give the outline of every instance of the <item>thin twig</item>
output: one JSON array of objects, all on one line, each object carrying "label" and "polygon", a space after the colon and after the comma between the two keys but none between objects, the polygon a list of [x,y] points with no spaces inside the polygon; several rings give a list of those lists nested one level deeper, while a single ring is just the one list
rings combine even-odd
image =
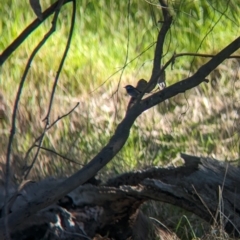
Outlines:
[{"label": "thin twig", "polygon": [[[79,103],[79,101],[69,112],[59,117],[48,126],[47,127],[46,131],[47,131],[52,128],[55,124],[63,118],[69,115],[78,107]],[[43,133],[35,139],[34,143],[30,146],[25,155],[24,161],[26,162],[26,159],[28,159],[28,157],[33,148],[35,147],[37,142],[39,142],[43,135]]]},{"label": "thin twig", "polygon": [[[117,92],[117,102],[116,100],[117,104],[119,101],[118,90],[120,86],[121,81],[126,67],[127,67],[129,55],[129,51],[130,37],[130,24],[129,26],[130,18],[130,12],[131,0],[128,0],[127,9],[128,9],[127,12],[128,16],[127,14],[127,37],[126,52],[124,64],[122,68],[121,67],[121,71],[117,87],[117,90],[112,94],[112,98]],[[117,106],[115,106],[115,102],[114,101],[114,106],[116,110],[115,113],[115,115],[114,119],[116,120],[118,112],[117,110]]]},{"label": "thin twig", "polygon": [[[112,74],[98,86],[89,93],[92,93],[96,91],[96,90],[100,88],[111,78],[119,72],[123,71],[124,68],[128,65],[133,62],[141,56],[155,45],[155,42],[152,43],[139,54],[135,57],[133,58],[125,64],[119,69]],[[112,94],[112,98],[118,90],[118,87],[116,91],[114,91],[114,93]]]},{"label": "thin twig", "polygon": [[[193,53],[180,53],[176,54],[176,52],[173,57],[176,59],[176,58],[184,56],[192,56],[199,57],[210,58],[216,56],[213,54],[209,54]],[[227,59],[236,59],[240,58],[240,55],[232,55],[226,58]]]},{"label": "thin twig", "polygon": [[73,33],[74,26],[75,22],[76,10],[76,1],[74,0],[71,2],[73,3],[73,7],[72,14],[70,30],[69,35],[64,53],[62,58],[58,69],[57,72],[54,83],[52,91],[49,105],[47,114],[44,120],[46,120],[47,124],[49,123],[49,117],[51,110],[54,96],[55,92],[59,77],[60,74],[65,60],[69,49]]},{"label": "thin twig", "polygon": [[[43,20],[41,21],[37,18],[15,39],[0,55],[0,66],[3,65],[3,64],[10,56],[24,41],[33,31],[45,21],[48,17],[54,13],[59,3],[59,1],[58,1],[53,4],[47,9],[43,12]],[[73,0],[64,0],[62,4],[64,5],[65,4],[72,1]],[[62,3],[62,0],[61,1]]]},{"label": "thin twig", "polygon": [[[73,6],[72,13],[71,24],[68,38],[65,50],[64,51],[63,56],[60,63],[54,82],[50,99],[48,110],[46,117],[43,119],[46,121],[44,130],[42,136],[39,140],[39,148],[38,148],[31,165],[28,169],[24,178],[26,180],[32,168],[36,161],[40,151],[40,146],[41,148],[42,144],[47,128],[49,125],[49,118],[52,106],[54,96],[60,74],[65,60],[69,49],[73,33],[74,26],[76,13],[76,1],[74,0],[72,0]],[[57,18],[55,17],[56,15],[58,16],[60,10],[61,4],[60,3],[57,9],[53,20],[53,27],[56,22]]]},{"label": "thin twig", "polygon": [[80,103],[78,102],[70,111],[63,115],[59,117],[51,124],[47,127],[47,131],[48,130],[59,121],[63,118],[67,117],[69,115],[77,108]]},{"label": "thin twig", "polygon": [[202,203],[206,210],[209,214],[214,222],[214,224],[217,224],[217,221],[213,214],[211,210],[214,210],[212,209],[210,210],[206,203],[199,193],[197,191],[194,185],[193,184],[191,185],[195,193],[198,197],[201,203]]},{"label": "thin twig", "polygon": [[7,217],[8,213],[8,205],[7,201],[9,193],[8,190],[9,185],[10,167],[10,160],[12,145],[14,136],[16,131],[16,127],[17,111],[20,98],[26,78],[32,62],[35,56],[40,49],[45,43],[55,30],[55,27],[53,26],[34,49],[27,63],[22,77],[19,86],[14,105],[12,117],[12,123],[11,130],[9,138],[7,151],[6,162],[6,173],[5,190],[5,194],[4,211],[5,223],[6,235],[9,239],[9,234],[7,225],[8,223]]},{"label": "thin twig", "polygon": [[[209,28],[205,35],[204,36],[201,40],[200,43],[197,48],[196,51],[197,52],[199,51],[203,43],[207,38],[210,34],[211,33],[213,32],[214,28],[218,25],[220,21],[223,17],[227,11],[229,6],[230,0],[228,0],[227,3],[227,5],[223,12],[220,16],[216,21],[215,20],[213,25],[211,25],[210,30]],[[195,58],[194,56],[191,62],[190,61],[190,65],[189,76],[192,69],[193,63],[195,59]]]},{"label": "thin twig", "polygon": [[42,134],[40,138],[39,137],[39,142],[37,146],[38,146],[37,150],[33,158],[33,160],[30,166],[28,167],[24,177],[24,180],[26,180],[32,168],[36,161],[40,151],[40,149],[42,145],[43,140],[47,129],[47,125],[46,123]]},{"label": "thin twig", "polygon": [[81,166],[84,166],[84,164],[81,164],[76,161],[73,160],[55,151],[51,149],[44,147],[43,146],[39,147],[39,145],[34,145],[34,147],[37,147],[44,150],[52,153],[60,157],[69,161],[70,162],[77,164]]}]

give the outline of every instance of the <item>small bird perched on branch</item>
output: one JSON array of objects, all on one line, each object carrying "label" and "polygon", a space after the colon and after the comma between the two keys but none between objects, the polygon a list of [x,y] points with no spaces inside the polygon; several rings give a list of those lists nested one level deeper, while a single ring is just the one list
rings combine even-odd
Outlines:
[{"label": "small bird perched on branch", "polygon": [[132,97],[137,98],[138,96],[141,92],[136,88],[131,85],[127,85],[123,88],[125,88],[128,94]]}]

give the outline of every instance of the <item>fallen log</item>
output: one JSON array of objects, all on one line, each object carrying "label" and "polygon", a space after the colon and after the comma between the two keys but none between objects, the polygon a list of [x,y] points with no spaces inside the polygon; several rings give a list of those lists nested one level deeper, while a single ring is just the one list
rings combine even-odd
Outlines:
[{"label": "fallen log", "polygon": [[[198,157],[181,154],[185,164],[180,167],[161,168],[155,167],[142,171],[132,172],[126,173],[108,180],[107,182],[97,185],[87,184],[80,186],[76,189],[68,194],[53,205],[41,210],[16,227],[11,233],[12,239],[77,239],[131,239],[153,239],[153,236],[161,236],[161,239],[178,239],[177,236],[165,227],[157,226],[146,216],[141,212],[140,208],[143,203],[150,200],[160,201],[174,205],[193,213],[211,224],[221,223],[226,232],[236,237],[240,237],[240,168],[231,165],[227,162],[223,162],[208,158]],[[28,182],[22,185],[17,191],[13,191],[9,199],[9,215],[27,203],[31,206],[31,200],[37,195],[41,196],[47,188],[58,184],[64,180],[49,179],[38,182]],[[3,208],[3,195],[0,197],[2,210]]]}]

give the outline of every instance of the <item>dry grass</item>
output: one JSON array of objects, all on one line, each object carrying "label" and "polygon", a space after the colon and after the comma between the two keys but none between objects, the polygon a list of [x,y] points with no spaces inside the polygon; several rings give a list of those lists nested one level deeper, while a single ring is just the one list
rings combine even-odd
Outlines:
[{"label": "dry grass", "polygon": [[[133,126],[132,133],[125,147],[113,160],[108,169],[115,168],[116,172],[121,172],[126,168],[130,169],[143,167],[147,165],[156,165],[170,163],[177,164],[179,151],[197,155],[205,155],[224,160],[232,160],[238,158],[239,152],[238,148],[239,94],[239,81],[240,73],[238,67],[238,62],[234,60],[228,60],[216,72],[209,76],[210,82],[167,101],[141,115]],[[126,81],[121,83],[117,93],[113,96],[114,88],[108,87],[106,90],[104,86],[92,94],[74,97],[61,95],[59,90],[56,95],[51,116],[52,121],[63,115],[80,102],[79,107],[71,114],[57,123],[53,128],[48,131],[43,145],[69,157],[83,164],[89,161],[104,145],[113,133],[116,125],[123,117],[129,99],[122,87],[128,82]],[[45,116],[50,89],[44,92],[45,97],[39,97],[38,92],[31,92],[32,86],[25,86],[24,96],[19,109],[18,128],[14,145],[19,157],[23,158],[26,151],[36,137],[40,135],[44,124],[42,120]],[[35,167],[37,172],[31,176],[69,174],[78,169],[78,165],[61,160],[52,154],[42,151],[38,163]],[[9,110],[14,102],[2,101],[2,110],[5,117],[1,120],[2,128],[1,138],[6,147],[11,115]],[[3,92],[3,100],[6,98]],[[183,77],[188,74],[182,73]]]},{"label": "dry grass", "polygon": [[[121,71],[106,81],[109,76],[124,65],[127,49],[126,38],[127,14],[121,17],[114,13],[119,7],[117,2],[110,4],[110,12],[106,11],[102,0],[97,3],[101,5],[100,17],[95,11],[99,6],[93,6],[86,1],[82,1],[82,7],[78,9],[78,15],[73,42],[58,85],[50,118],[51,122],[67,112],[80,102],[78,108],[70,115],[60,121],[47,132],[43,145],[81,164],[88,163],[108,141],[116,126],[124,116],[129,99],[122,87],[129,83],[136,84],[139,78],[150,78],[152,64],[153,48],[140,56],[132,63],[128,65],[120,80]],[[128,141],[120,153],[98,175],[103,179],[123,172],[155,165],[180,165],[179,152],[185,152],[191,154],[209,156],[223,160],[239,159],[239,112],[240,80],[239,60],[226,60],[209,78],[210,82],[167,101],[142,114],[134,124]],[[54,36],[39,53],[32,65],[24,87],[18,112],[17,130],[14,140],[12,159],[12,182],[20,181],[26,168],[31,162],[36,151],[35,147],[26,160],[25,156],[28,149],[42,132],[55,73],[66,39],[69,7],[59,15],[62,19]],[[167,43],[172,43],[164,49],[167,53],[163,59],[165,63],[174,52],[197,51],[208,53],[215,53],[237,36],[239,25],[236,19],[223,19],[201,43],[205,35],[213,25],[215,19],[206,18],[203,25],[196,16],[204,14],[204,7],[199,11],[200,1],[191,1],[194,6],[180,5],[189,9],[180,9],[176,14],[173,27],[167,39]],[[29,55],[34,47],[50,25],[50,20],[31,36],[14,54],[1,69],[0,124],[0,162],[4,164],[11,120],[11,114],[20,78]],[[145,18],[147,7],[142,2],[133,6],[130,21],[129,60],[142,53],[147,46],[155,41],[157,34],[157,29],[152,20]],[[50,176],[67,176],[78,170],[81,166],[41,149],[38,159],[28,178],[40,179]],[[8,13],[19,20],[0,25],[0,31],[4,37],[0,45],[2,49],[24,29],[34,16],[30,11],[24,15],[16,9],[25,9],[22,5],[11,10],[1,9],[1,14]],[[205,61],[197,57],[192,63],[192,58],[184,57],[177,60],[173,68],[167,70],[167,84],[169,85],[190,75]],[[188,13],[191,9],[194,16],[190,22]],[[203,233],[197,223],[194,231]],[[154,7],[155,15],[158,16],[160,10]],[[119,2],[122,12],[127,8]],[[214,17],[218,18],[220,13],[213,11]],[[172,212],[171,207],[167,209],[168,217]],[[200,27],[202,32],[190,31]],[[208,234],[213,235],[210,229],[205,235],[207,240]],[[192,217],[190,221],[192,225],[196,221]],[[173,221],[176,227],[179,218]],[[239,7],[235,4],[235,14]],[[178,212],[171,215],[179,217]],[[217,231],[216,240],[220,236]],[[233,10],[228,9],[233,16]],[[4,20],[9,15],[3,15]],[[112,24],[109,28],[109,18]],[[94,26],[92,22],[99,23]],[[91,16],[95,17],[93,22]]]}]

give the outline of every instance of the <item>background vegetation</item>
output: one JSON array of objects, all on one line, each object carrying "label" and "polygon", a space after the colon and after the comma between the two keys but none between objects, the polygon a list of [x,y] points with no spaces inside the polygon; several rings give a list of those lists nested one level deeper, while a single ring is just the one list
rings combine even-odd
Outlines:
[{"label": "background vegetation", "polygon": [[[46,135],[43,146],[53,150],[81,164],[88,162],[105,144],[113,132],[116,125],[125,113],[129,99],[123,88],[127,84],[135,85],[140,78],[150,79],[153,55],[161,18],[161,10],[157,5],[157,1],[85,1],[78,1],[77,18],[72,43],[57,88],[50,120],[53,121],[70,110],[79,102],[79,106],[72,114],[58,122]],[[209,156],[224,160],[239,159],[238,129],[239,109],[239,60],[233,59],[224,62],[209,78],[210,82],[178,96],[148,111],[136,121],[127,144],[100,175],[102,179],[127,171],[155,165],[180,165],[179,152]],[[70,6],[65,5],[60,13],[56,31],[38,54],[31,67],[23,91],[18,112],[17,132],[14,139],[13,166],[16,170],[15,180],[21,179],[23,170],[31,161],[36,149],[32,150],[27,159],[26,152],[42,132],[54,78],[66,43],[70,25]],[[175,53],[185,52],[215,54],[239,35],[239,5],[236,1],[211,1],[175,1],[170,5],[174,18],[174,23],[168,35],[164,52],[163,64]],[[17,49],[0,70],[0,89],[1,93],[0,106],[0,157],[4,163],[10,127],[12,110],[19,82],[28,59],[33,49],[51,26],[51,18],[49,18]],[[27,1],[6,1],[0,8],[1,19],[0,24],[0,48],[1,52],[36,18]],[[79,165],[59,157],[52,153],[42,150],[35,166],[30,175],[31,178],[42,178],[46,176],[64,176],[75,172]],[[209,58],[184,56],[176,59],[174,65],[166,71],[167,86],[190,75]],[[54,1],[41,1],[42,6],[45,10]]]}]

